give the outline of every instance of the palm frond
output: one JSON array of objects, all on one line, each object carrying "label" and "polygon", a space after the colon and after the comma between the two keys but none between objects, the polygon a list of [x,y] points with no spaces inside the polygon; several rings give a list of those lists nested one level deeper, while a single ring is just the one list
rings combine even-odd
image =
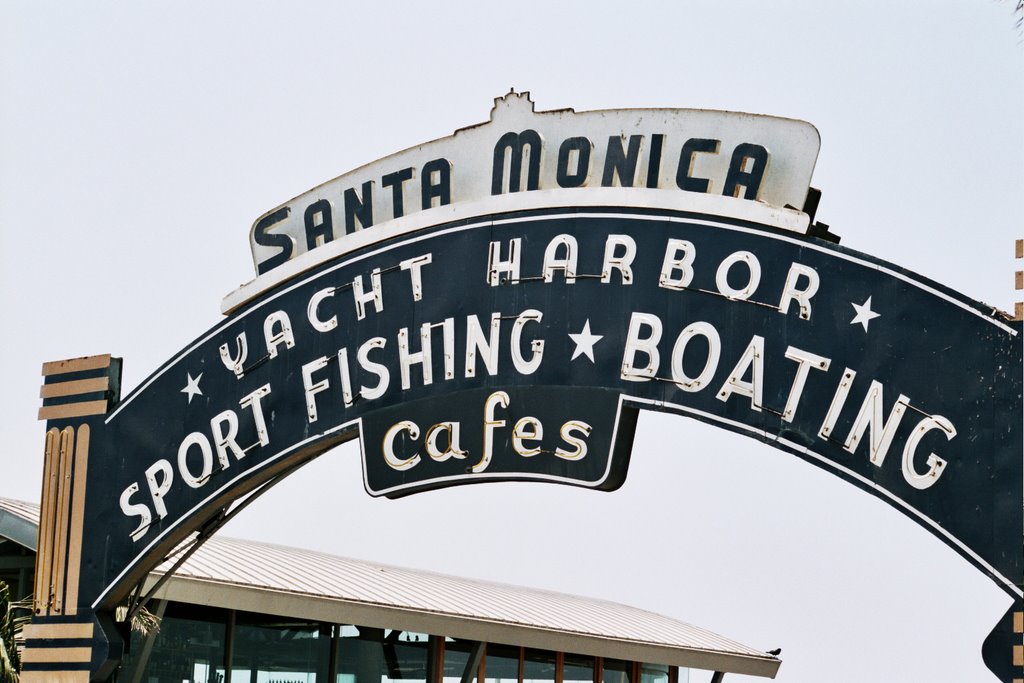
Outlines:
[{"label": "palm frond", "polygon": [[8,586],[0,580],[0,683],[18,683],[19,679],[20,662],[15,642],[16,624],[13,607]]},{"label": "palm frond", "polygon": [[19,683],[19,677],[18,668],[15,663],[17,652],[9,653],[3,639],[0,639],[0,683]]},{"label": "palm frond", "polygon": [[131,624],[131,629],[143,636],[154,635],[160,633],[160,619],[143,605],[135,613],[132,617]]},{"label": "palm frond", "polygon": [[[151,633],[158,634],[160,630],[160,619],[143,605],[136,608],[135,612],[131,616],[131,630],[138,633],[143,636],[147,636]],[[115,610],[115,620],[119,622],[124,622],[128,617],[129,609],[127,605],[120,605]]]}]

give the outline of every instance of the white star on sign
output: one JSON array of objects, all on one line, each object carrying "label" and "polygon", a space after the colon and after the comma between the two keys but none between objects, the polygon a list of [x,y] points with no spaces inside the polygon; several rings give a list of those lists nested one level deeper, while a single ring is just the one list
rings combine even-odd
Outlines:
[{"label": "white star on sign", "polygon": [[196,395],[203,395],[203,394],[199,386],[199,382],[204,374],[200,373],[196,378],[192,377],[190,373],[187,373],[187,384],[180,392],[188,394],[188,402],[190,405],[192,398]]},{"label": "white star on sign", "polygon": [[596,335],[591,332],[589,319],[587,319],[580,333],[572,334],[568,334],[575,345],[575,350],[570,360],[574,360],[581,355],[586,355],[593,364],[595,360],[593,352],[593,348],[596,343],[603,338],[603,335]]},{"label": "white star on sign", "polygon": [[863,304],[850,303],[857,312],[850,324],[855,324],[860,323],[863,327],[864,331],[867,332],[870,320],[881,316],[879,314],[871,310],[871,305],[872,297],[869,296]]}]

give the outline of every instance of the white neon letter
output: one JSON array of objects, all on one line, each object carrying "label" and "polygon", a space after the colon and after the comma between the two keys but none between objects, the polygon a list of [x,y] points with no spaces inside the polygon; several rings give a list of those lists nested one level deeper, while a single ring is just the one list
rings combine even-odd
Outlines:
[{"label": "white neon letter", "polygon": [[[751,408],[757,412],[761,411],[763,392],[763,372],[764,338],[758,335],[754,335],[743,354],[723,385],[717,396],[719,400],[726,402],[734,393],[751,398]],[[751,371],[751,378],[749,382],[743,379],[749,367]]]},{"label": "white neon letter", "polygon": [[260,446],[267,446],[270,442],[269,435],[261,402],[262,398],[271,393],[271,387],[269,383],[260,387],[244,397],[239,402],[241,408],[252,408],[254,421]]},{"label": "white neon letter", "polygon": [[[674,381],[679,388],[688,392],[696,392],[701,390],[712,378],[717,369],[720,357],[721,347],[720,337],[715,327],[709,323],[701,321],[692,323],[682,330],[677,339],[673,349],[671,361],[672,375]],[[708,355],[704,368],[696,378],[691,378],[686,375],[683,366],[683,359],[686,347],[690,340],[697,335],[706,337],[708,345]]]},{"label": "white neon letter", "polygon": [[409,332],[405,326],[398,331],[398,344],[401,382],[402,390],[408,390],[411,386],[411,367],[418,363],[421,367],[424,386],[432,384],[431,328],[431,323],[422,323],[420,333],[420,352],[410,353]]},{"label": "white neon letter", "polygon": [[783,421],[792,422],[808,376],[811,369],[823,371],[828,369],[831,361],[827,358],[822,357],[789,345],[785,353],[786,358],[796,361],[798,366],[783,413]]},{"label": "white neon letter", "polygon": [[[466,459],[467,453],[460,446],[460,423],[447,421],[432,425],[427,431],[424,438],[427,454],[435,461],[442,462],[454,457],[458,459]],[[437,444],[437,437],[442,431],[447,432],[448,444],[445,450],[441,451]]]},{"label": "white neon letter", "polygon": [[[229,449],[236,459],[242,459],[245,455],[244,451],[240,448],[236,441],[238,430],[238,418],[234,411],[228,409],[212,418],[210,422],[214,445],[223,469],[227,469],[230,463],[228,453]],[[224,432],[224,426],[228,428]]]},{"label": "white neon letter", "polygon": [[[673,238],[667,241],[663,264],[659,278],[659,287],[668,289],[679,290],[685,289],[693,279],[693,265],[696,253],[694,245],[688,241]],[[676,270],[680,273],[677,277],[672,276]]]},{"label": "white neon letter", "polygon": [[496,428],[506,426],[505,420],[496,420],[494,414],[496,407],[508,408],[510,396],[505,391],[498,391],[489,395],[485,401],[484,410],[483,452],[481,460],[471,468],[472,472],[477,473],[485,471],[491,462],[493,447],[493,432]]},{"label": "white neon letter", "polygon": [[139,526],[129,534],[133,541],[138,541],[146,532],[152,520],[152,517],[148,507],[144,504],[130,502],[131,497],[141,489],[137,482],[132,484],[123,491],[119,500],[121,509],[126,516],[131,517],[140,517]]},{"label": "white neon letter", "polygon": [[[601,283],[611,283],[611,274],[613,269],[619,271],[623,285],[631,285],[633,278],[631,266],[636,254],[636,244],[634,239],[627,235],[609,235],[606,241],[602,270]],[[624,248],[624,253],[616,256],[615,252],[618,247]]]},{"label": "white neon letter", "polygon": [[[543,281],[549,283],[553,281],[554,273],[557,269],[563,271],[565,282],[572,285],[575,281],[578,257],[578,245],[576,240],[573,236],[566,234],[560,234],[553,238],[546,247],[543,262]],[[564,246],[566,253],[565,257],[559,257],[558,252]]]},{"label": "white neon letter", "polygon": [[[761,275],[761,269],[757,257],[749,251],[738,251],[731,254],[722,261],[716,273],[716,284],[719,292],[731,299],[744,300],[750,297],[758,287]],[[748,273],[748,282],[742,289],[733,289],[728,282],[728,274],[732,266],[741,262],[747,265]]]},{"label": "white neon letter", "polygon": [[382,449],[386,464],[395,470],[402,471],[412,468],[419,463],[421,459],[418,452],[406,459],[398,458],[394,452],[394,441],[400,431],[407,431],[411,439],[416,440],[419,436],[419,428],[414,422],[403,420],[393,425],[388,429],[383,438]]},{"label": "white neon letter", "polygon": [[313,294],[308,303],[307,310],[307,317],[312,327],[319,332],[327,332],[337,327],[338,323],[337,314],[325,321],[320,319],[317,314],[318,308],[323,299],[334,296],[335,292],[335,287],[329,287],[320,290]]},{"label": "white neon letter", "polygon": [[[660,361],[660,356],[657,345],[662,335],[662,324],[657,315],[633,312],[631,318],[626,340],[622,364],[620,371],[620,378],[629,381],[647,381],[656,376]],[[638,368],[634,365],[637,352],[641,352],[647,355],[649,360],[646,367]],[[641,331],[643,327],[649,328],[650,332],[648,336],[641,338]]]},{"label": "white neon letter", "polygon": [[513,324],[510,338],[511,352],[514,367],[522,374],[529,375],[536,371],[540,365],[543,357],[544,340],[533,340],[530,345],[532,357],[528,360],[523,356],[521,346],[521,337],[523,329],[526,323],[531,321],[541,323],[544,315],[539,311],[534,309],[527,309],[518,316]]},{"label": "white neon letter", "polygon": [[[185,437],[178,448],[178,470],[186,484],[192,488],[198,488],[206,483],[212,472],[213,461],[211,444],[205,435],[199,432],[192,432]],[[202,459],[203,466],[199,475],[193,475],[188,468],[187,460],[188,450],[193,445],[198,446]]]},{"label": "white neon letter", "polygon": [[[781,314],[787,314],[791,301],[796,301],[799,308],[799,318],[809,320],[811,316],[811,305],[810,300],[818,291],[820,284],[819,276],[814,269],[797,263],[792,263],[788,274],[778,308]],[[807,277],[808,282],[805,289],[798,289],[798,283],[801,276]]]},{"label": "white neon letter", "polygon": [[326,367],[328,363],[327,356],[322,356],[301,366],[301,370],[307,413],[308,423],[312,424],[317,421],[318,417],[315,395],[329,388],[329,382],[326,378],[320,381],[314,383],[312,377],[313,373]]},{"label": "white neon letter", "polygon": [[[588,450],[585,439],[590,435],[592,428],[589,424],[578,420],[570,420],[562,425],[560,432],[562,439],[569,445],[576,449],[572,451],[568,451],[559,447],[555,449],[555,455],[560,458],[567,460],[574,461],[580,460],[586,456]],[[573,436],[572,431],[577,431],[582,433],[581,437]]]},{"label": "white neon letter", "polygon": [[489,375],[495,375],[498,370],[498,365],[500,314],[496,312],[491,314],[489,336],[485,339],[481,325],[476,315],[467,316],[466,325],[465,376],[469,378],[476,376],[476,360],[478,350]]},{"label": "white neon letter", "polygon": [[236,337],[236,352],[233,356],[229,347],[226,343],[219,346],[219,352],[221,360],[225,367],[236,375],[236,378],[242,378],[244,365],[247,358],[247,338],[244,330]]},{"label": "white neon letter", "polygon": [[854,453],[866,429],[870,429],[869,436],[869,455],[871,463],[880,467],[883,463],[889,448],[909,403],[909,398],[901,394],[898,398],[890,413],[889,419],[883,422],[882,412],[883,400],[883,385],[877,381],[873,380],[851,429],[844,444],[844,448],[850,453]]},{"label": "white neon letter", "polygon": [[399,262],[401,270],[410,270],[411,285],[413,301],[420,301],[422,298],[422,280],[421,273],[422,267],[432,262],[432,254],[426,254]]},{"label": "white neon letter", "polygon": [[937,429],[941,430],[945,433],[947,440],[952,440],[957,434],[956,429],[949,420],[940,415],[927,417],[918,423],[908,438],[903,452],[902,469],[906,481],[913,487],[920,490],[926,489],[935,484],[943,472],[947,462],[933,453],[929,454],[926,460],[929,469],[922,474],[916,471],[913,462],[916,451],[923,436],[929,431]]},{"label": "white neon letter", "polygon": [[[155,510],[159,518],[167,517],[168,512],[163,499],[171,487],[173,480],[173,469],[170,463],[164,459],[159,459],[145,470],[145,475]],[[157,475],[160,475],[160,481],[157,480]]]},{"label": "white neon letter", "polygon": [[520,276],[520,264],[521,238],[515,238],[509,241],[509,257],[504,262],[501,258],[501,242],[490,242],[487,273],[487,282],[492,286],[497,286],[502,283],[501,274],[508,274],[508,281],[513,284],[518,283]]},{"label": "white neon letter", "polygon": [[[264,332],[267,349],[270,358],[276,358],[278,354],[278,346],[283,343],[289,349],[295,347],[295,342],[290,320],[286,312],[282,311],[277,311],[268,315],[264,322]],[[280,330],[276,332],[274,330],[275,325],[279,326]]]},{"label": "white neon letter", "polygon": [[370,302],[374,304],[375,311],[379,313],[383,311],[383,303],[381,281],[381,273],[379,268],[376,268],[371,271],[370,277],[371,283],[371,291],[364,294],[363,279],[362,274],[352,280],[352,288],[357,317],[360,321],[366,317],[366,304]]},{"label": "white neon letter", "polygon": [[513,449],[519,455],[525,457],[532,457],[542,452],[542,450],[539,445],[531,448],[525,445],[524,441],[528,440],[533,441],[543,439],[543,425],[537,418],[530,416],[526,416],[517,421],[513,429],[512,440]]},{"label": "white neon letter", "polygon": [[389,386],[390,374],[385,365],[369,360],[368,355],[369,351],[376,348],[385,348],[386,340],[382,337],[373,337],[362,344],[357,352],[357,358],[360,365],[366,371],[376,375],[379,379],[377,385],[372,388],[363,385],[359,386],[362,397],[369,400],[377,398],[383,395]]}]

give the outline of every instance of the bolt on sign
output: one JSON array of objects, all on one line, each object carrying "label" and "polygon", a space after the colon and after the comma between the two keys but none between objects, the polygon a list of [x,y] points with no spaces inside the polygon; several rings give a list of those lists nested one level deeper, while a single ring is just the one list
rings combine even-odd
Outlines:
[{"label": "bolt on sign", "polygon": [[365,488],[371,495],[394,497],[460,484],[523,479],[614,491],[626,478],[638,410],[665,410],[738,432],[797,456],[884,500],[934,534],[1016,600],[982,646],[986,663],[1003,681],[1022,677],[1013,625],[1024,611],[1020,321],[906,270],[844,247],[813,217],[811,178],[819,146],[817,131],[806,122],[755,115],[679,109],[535,112],[526,92],[496,99],[489,121],[365,165],[259,216],[249,236],[258,277],[223,299],[225,318],[168,361],[125,398],[119,397],[120,360],[107,356],[46,363],[40,417],[48,421],[35,611],[26,649],[25,681],[43,680],[54,671],[53,646],[68,649],[61,669],[76,680],[105,680],[117,666],[122,646],[113,610],[140,605],[135,588],[171,551],[196,534],[199,543],[223,522],[235,502],[345,440],[360,441]]}]

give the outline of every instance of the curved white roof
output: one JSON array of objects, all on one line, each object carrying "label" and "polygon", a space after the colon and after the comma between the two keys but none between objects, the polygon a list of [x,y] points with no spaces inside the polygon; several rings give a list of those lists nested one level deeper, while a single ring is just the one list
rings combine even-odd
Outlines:
[{"label": "curved white roof", "polygon": [[[156,598],[336,623],[347,623],[436,634],[454,637],[712,670],[774,677],[781,662],[777,658],[701,628],[665,616],[613,602],[393,566],[252,541],[213,537],[201,546],[158,591]],[[38,506],[0,498],[0,535],[5,535],[13,517],[38,525]],[[168,560],[155,573],[166,571],[172,563]]]}]

